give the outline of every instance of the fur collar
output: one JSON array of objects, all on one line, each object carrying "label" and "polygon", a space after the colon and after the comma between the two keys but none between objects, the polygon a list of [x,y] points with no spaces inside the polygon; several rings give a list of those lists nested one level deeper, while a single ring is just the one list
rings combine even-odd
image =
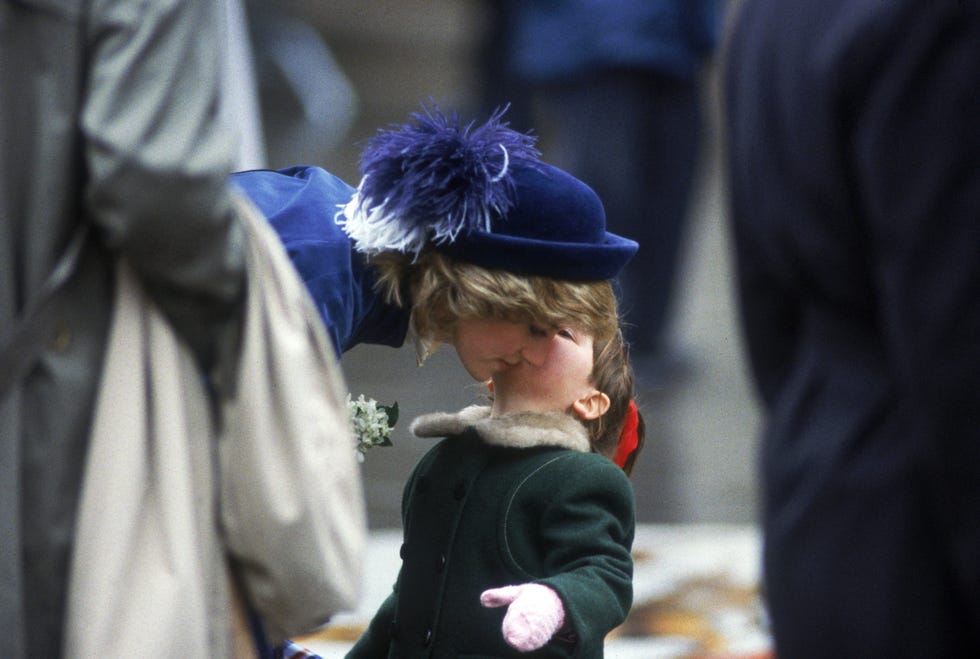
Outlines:
[{"label": "fur collar", "polygon": [[421,416],[415,419],[409,428],[417,437],[442,437],[460,434],[471,427],[484,442],[490,445],[520,448],[529,448],[541,446],[554,446],[582,452],[591,452],[591,447],[586,429],[579,421],[564,413],[520,413],[498,417],[490,417],[491,407],[474,405],[455,413],[434,413]]}]

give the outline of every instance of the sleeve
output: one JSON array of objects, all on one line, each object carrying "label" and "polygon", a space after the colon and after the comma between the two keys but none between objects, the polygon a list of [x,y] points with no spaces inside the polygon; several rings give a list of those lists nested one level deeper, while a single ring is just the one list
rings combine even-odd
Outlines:
[{"label": "sleeve", "polygon": [[90,182],[86,195],[86,210],[107,245],[127,257],[148,291],[202,360],[209,363],[223,332],[231,337],[240,311],[244,277],[241,230],[234,218],[227,181],[233,156],[232,143],[218,116],[221,64],[219,4],[206,0],[166,0],[159,2],[94,1],[88,25],[90,71],[81,118],[85,160]]},{"label": "sleeve", "polygon": [[274,228],[311,295],[338,355],[361,343],[401,346],[408,332],[409,311],[386,303],[374,290],[375,274],[362,255],[353,251],[349,238],[334,220],[340,208],[350,200],[354,189],[336,176],[318,167],[296,166],[277,171],[257,170],[235,173],[231,179],[261,210]]},{"label": "sleeve", "polygon": [[[541,516],[541,544],[546,548],[545,571],[552,576],[535,581],[555,589],[565,607],[566,625],[574,636],[574,657],[600,656],[606,634],[624,621],[632,603],[632,581],[633,567],[631,549],[635,528],[634,497],[631,484],[623,472],[610,461],[595,454],[573,454],[560,470],[566,477],[538,479],[545,489],[531,494],[549,503]],[[568,478],[569,466],[576,475]],[[555,637],[558,641],[564,633],[560,631]]]}]

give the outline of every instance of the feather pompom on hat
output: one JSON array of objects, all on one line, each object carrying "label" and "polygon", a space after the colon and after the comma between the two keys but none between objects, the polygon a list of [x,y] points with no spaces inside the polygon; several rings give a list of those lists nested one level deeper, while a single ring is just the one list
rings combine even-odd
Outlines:
[{"label": "feather pompom on hat", "polygon": [[635,242],[607,232],[602,202],[590,187],[567,173],[539,160],[534,137],[513,130],[502,119],[505,110],[495,112],[483,126],[461,125],[456,113],[446,116],[436,107],[427,107],[412,116],[413,122],[381,131],[369,141],[361,156],[362,179],[356,193],[337,219],[361,253],[371,254],[392,250],[415,256],[429,246],[463,262],[528,276],[541,276],[572,281],[594,281],[614,278],[638,249]]}]

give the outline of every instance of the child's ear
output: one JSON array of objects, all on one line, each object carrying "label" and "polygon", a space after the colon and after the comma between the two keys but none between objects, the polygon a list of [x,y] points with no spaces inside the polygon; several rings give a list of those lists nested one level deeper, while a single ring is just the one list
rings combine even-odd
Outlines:
[{"label": "child's ear", "polygon": [[605,414],[608,410],[610,406],[610,398],[605,394],[593,388],[586,394],[574,402],[572,405],[573,410],[579,417],[583,421],[595,419]]}]

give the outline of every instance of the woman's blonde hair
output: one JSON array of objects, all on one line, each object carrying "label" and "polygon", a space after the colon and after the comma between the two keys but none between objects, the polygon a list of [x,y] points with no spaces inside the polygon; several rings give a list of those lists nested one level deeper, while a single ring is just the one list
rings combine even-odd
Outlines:
[{"label": "woman's blonde hair", "polygon": [[430,249],[413,261],[398,252],[383,252],[372,257],[371,261],[377,272],[376,288],[388,302],[412,307],[412,327],[418,341],[430,345],[451,341],[458,319],[484,318],[555,327],[571,324],[581,328],[598,338],[609,337],[619,329],[615,296],[609,281],[583,282],[562,281],[538,276],[523,276],[500,270],[492,270],[453,259]]}]

